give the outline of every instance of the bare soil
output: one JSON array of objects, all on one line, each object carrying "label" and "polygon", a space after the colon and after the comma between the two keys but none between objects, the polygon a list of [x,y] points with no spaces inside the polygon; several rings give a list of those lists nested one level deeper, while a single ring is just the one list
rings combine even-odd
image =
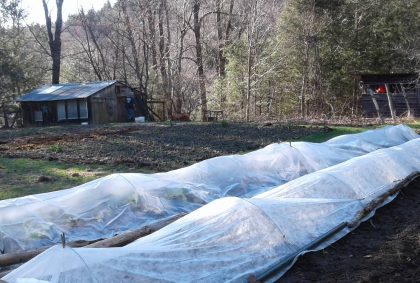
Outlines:
[{"label": "bare soil", "polygon": [[222,155],[247,152],[263,147],[273,142],[288,141],[302,138],[311,134],[318,134],[329,130],[326,127],[314,127],[290,126],[276,124],[260,125],[256,124],[188,123],[178,124],[125,124],[121,125],[88,127],[78,126],[69,126],[21,129],[9,131],[0,131],[0,156],[5,157],[55,160],[68,163],[125,165],[135,168],[146,168],[152,171],[161,171],[179,168],[206,159]]},{"label": "bare soil", "polygon": [[356,230],[332,245],[321,251],[304,255],[297,262],[278,282],[420,282],[420,178],[417,179],[404,189],[394,201],[379,209],[371,220],[361,224]]}]

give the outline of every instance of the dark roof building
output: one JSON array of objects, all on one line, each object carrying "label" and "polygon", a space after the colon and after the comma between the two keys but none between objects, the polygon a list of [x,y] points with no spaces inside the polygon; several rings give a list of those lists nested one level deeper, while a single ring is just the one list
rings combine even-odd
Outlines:
[{"label": "dark roof building", "polygon": [[391,102],[393,106],[395,114],[398,116],[403,116],[420,117],[420,92],[419,75],[414,73],[408,73],[404,74],[360,74],[355,76],[355,79],[359,81],[362,88],[362,102],[361,100],[363,115],[366,117],[377,117],[378,113],[374,101],[376,101],[380,114],[384,117],[391,117],[390,105],[388,99],[388,95],[391,99]]},{"label": "dark roof building", "polygon": [[21,103],[23,121],[24,125],[39,124],[51,124],[67,122],[71,122],[75,123],[86,122],[96,124],[100,123],[119,122],[125,122],[134,119],[134,90],[128,86],[117,81],[103,81],[101,82],[77,83],[71,83],[51,85],[45,85],[30,92],[20,97],[17,101]]}]

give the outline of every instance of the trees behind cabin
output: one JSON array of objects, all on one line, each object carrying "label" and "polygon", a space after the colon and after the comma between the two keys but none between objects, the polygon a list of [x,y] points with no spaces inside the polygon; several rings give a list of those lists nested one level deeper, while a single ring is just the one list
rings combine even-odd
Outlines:
[{"label": "trees behind cabin", "polygon": [[[337,0],[333,1],[315,0],[172,0],[119,0],[112,4],[108,2],[100,10],[81,10],[60,24],[58,9],[55,22],[45,13],[46,25],[24,25],[24,11],[17,17],[11,6],[19,7],[19,0],[2,0],[1,10],[6,17],[2,23],[2,40],[7,37],[22,47],[17,49],[9,46],[3,50],[2,65],[14,63],[16,73],[1,74],[10,78],[10,83],[1,86],[14,96],[21,92],[48,82],[52,76],[54,82],[119,80],[137,88],[143,101],[160,101],[168,118],[183,114],[198,120],[205,119],[208,111],[223,110],[228,120],[257,121],[298,117],[306,119],[314,117],[332,118],[361,115],[360,102],[360,90],[352,79],[354,73],[370,73],[415,72],[420,70],[420,23],[418,19],[420,4],[414,0],[400,1],[382,0]],[[66,0],[47,3],[66,10]],[[36,65],[27,63],[38,60],[43,61]],[[48,4],[43,0],[38,5]]]}]

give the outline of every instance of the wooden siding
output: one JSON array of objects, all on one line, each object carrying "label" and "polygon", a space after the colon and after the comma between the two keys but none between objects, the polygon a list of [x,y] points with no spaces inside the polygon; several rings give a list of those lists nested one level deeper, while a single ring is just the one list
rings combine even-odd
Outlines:
[{"label": "wooden siding", "polygon": [[116,84],[108,87],[104,89],[96,94],[91,96],[89,100],[90,102],[91,123],[98,124],[117,122],[127,122],[127,110],[125,104],[125,98],[128,96],[132,96],[133,94],[130,88],[122,84],[116,83]]},{"label": "wooden siding", "polygon": [[[416,92],[407,93],[407,99],[410,105],[412,113],[415,117],[420,117],[420,92],[418,88]],[[365,94],[362,97],[362,103],[363,115],[366,117],[377,117],[377,113],[371,98],[369,95]],[[393,94],[392,99],[397,116],[403,116],[407,114],[407,109],[406,104],[404,98],[402,94]],[[375,97],[379,105],[380,110],[384,117],[391,117],[387,98],[387,94],[374,94]]]},{"label": "wooden siding", "polygon": [[118,118],[117,109],[117,98],[115,94],[115,86],[111,86],[106,88],[94,95],[90,96],[91,112],[91,122],[94,124],[98,124],[114,122],[118,121],[117,116]]}]

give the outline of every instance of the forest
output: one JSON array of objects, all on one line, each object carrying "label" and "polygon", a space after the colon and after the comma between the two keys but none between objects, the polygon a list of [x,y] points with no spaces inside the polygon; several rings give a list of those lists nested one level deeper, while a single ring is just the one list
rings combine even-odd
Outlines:
[{"label": "forest", "polygon": [[[61,14],[67,0],[38,1],[45,11],[45,24],[26,24],[27,11],[21,8],[21,0],[0,0],[0,110],[4,116],[19,109],[15,99],[28,91],[43,84],[56,83],[117,80],[137,89],[144,103],[163,100],[166,117],[188,116],[192,120],[203,120],[208,110],[223,110],[225,118],[231,121],[265,121],[295,118],[304,119],[318,118],[335,119],[342,117],[361,117],[360,88],[353,76],[363,73],[381,74],[398,73],[419,73],[420,67],[420,2],[416,0],[175,0],[119,0],[112,4],[108,2],[99,10],[81,10],[64,21]],[[49,14],[53,6],[55,15]]]}]

